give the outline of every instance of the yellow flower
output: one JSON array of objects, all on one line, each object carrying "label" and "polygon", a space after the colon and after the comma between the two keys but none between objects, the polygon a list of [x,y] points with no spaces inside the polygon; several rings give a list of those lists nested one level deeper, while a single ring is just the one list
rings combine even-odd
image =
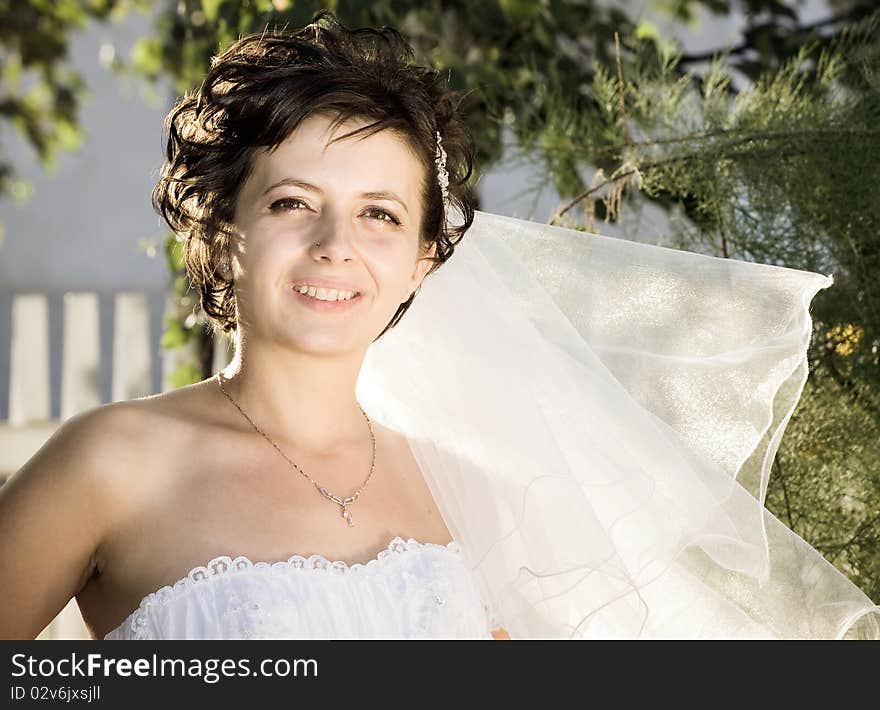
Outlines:
[{"label": "yellow flower", "polygon": [[856,326],[852,324],[842,324],[834,327],[828,332],[828,336],[836,341],[835,348],[835,352],[842,356],[848,356],[852,354],[859,343],[864,334],[864,329],[860,326]]}]

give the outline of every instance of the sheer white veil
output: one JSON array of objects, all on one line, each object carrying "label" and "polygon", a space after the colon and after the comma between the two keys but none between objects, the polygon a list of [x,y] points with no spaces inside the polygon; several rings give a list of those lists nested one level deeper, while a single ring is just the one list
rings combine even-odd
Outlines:
[{"label": "sheer white veil", "polygon": [[358,400],[371,417],[405,434],[451,534],[459,543],[494,621],[516,638],[880,638],[880,607],[763,506],[772,459],[808,376],[806,353],[811,334],[810,301],[833,277],[800,270],[713,257],[480,212],[448,262],[426,279],[406,316],[369,349],[357,385]]}]

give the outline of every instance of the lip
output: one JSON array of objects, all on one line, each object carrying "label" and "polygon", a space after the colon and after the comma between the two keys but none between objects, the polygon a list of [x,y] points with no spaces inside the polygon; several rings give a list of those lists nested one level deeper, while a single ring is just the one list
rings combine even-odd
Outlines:
[{"label": "lip", "polygon": [[296,286],[310,285],[317,287],[322,287],[330,289],[344,290],[356,292],[361,292],[361,289],[353,283],[335,279],[316,277],[305,277],[295,280],[290,283],[291,287]]},{"label": "lip", "polygon": [[[363,293],[344,301],[322,301],[299,292],[291,285],[289,290],[293,297],[306,306],[318,312],[340,312],[350,310],[359,304],[363,297]],[[320,285],[312,281],[312,285]]]}]

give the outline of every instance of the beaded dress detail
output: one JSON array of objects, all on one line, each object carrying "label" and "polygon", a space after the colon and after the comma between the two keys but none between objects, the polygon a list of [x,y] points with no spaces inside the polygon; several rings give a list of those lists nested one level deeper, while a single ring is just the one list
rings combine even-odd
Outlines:
[{"label": "beaded dress detail", "polygon": [[147,595],[138,606],[118,627],[104,636],[104,640],[145,639],[366,639],[491,638],[494,616],[482,600],[456,540],[444,545],[396,537],[371,561],[349,565],[314,553],[308,556],[296,555],[279,562],[253,562],[246,557],[219,556],[190,571],[184,578]]}]

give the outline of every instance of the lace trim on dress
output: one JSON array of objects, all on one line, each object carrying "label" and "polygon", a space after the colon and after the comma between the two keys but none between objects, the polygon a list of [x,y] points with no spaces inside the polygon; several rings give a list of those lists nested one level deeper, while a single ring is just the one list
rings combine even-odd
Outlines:
[{"label": "lace trim on dress", "polygon": [[137,608],[130,616],[130,626],[133,639],[148,639],[147,616],[152,605],[165,602],[197,584],[218,576],[250,569],[267,569],[271,571],[281,571],[293,568],[336,574],[365,574],[374,570],[387,558],[411,550],[422,548],[439,548],[455,553],[460,552],[460,546],[455,539],[446,544],[422,542],[413,538],[405,539],[396,535],[377,556],[365,563],[349,564],[340,560],[331,560],[317,553],[306,556],[295,554],[283,561],[269,562],[262,561],[252,562],[247,556],[219,556],[212,559],[205,565],[194,567],[186,576],[170,585],[166,585],[144,597]]}]

